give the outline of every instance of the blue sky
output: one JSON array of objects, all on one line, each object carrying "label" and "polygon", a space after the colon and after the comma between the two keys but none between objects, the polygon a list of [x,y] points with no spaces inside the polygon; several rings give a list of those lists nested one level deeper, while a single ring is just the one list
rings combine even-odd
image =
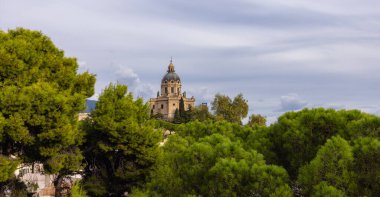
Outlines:
[{"label": "blue sky", "polygon": [[302,0],[228,0],[109,0],[105,1],[77,0],[0,0],[0,29],[5,30],[17,27],[23,27],[41,31],[52,39],[58,47],[64,50],[67,56],[77,57],[80,64],[80,71],[88,70],[97,75],[97,95],[108,83],[118,81],[127,84],[134,93],[145,98],[153,97],[159,89],[160,81],[166,70],[171,56],[188,95],[194,95],[199,103],[211,101],[217,92],[233,97],[241,92],[250,104],[250,113],[258,113],[267,116],[269,122],[274,122],[279,115],[287,111],[296,110],[306,107],[326,107],[338,109],[358,109],[375,114],[380,115],[380,0],[320,0],[316,1]]}]

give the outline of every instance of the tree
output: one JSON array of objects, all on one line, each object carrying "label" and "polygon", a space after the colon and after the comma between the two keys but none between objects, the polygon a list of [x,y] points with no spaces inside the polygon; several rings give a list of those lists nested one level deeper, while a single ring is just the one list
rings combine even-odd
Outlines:
[{"label": "tree", "polygon": [[[255,194],[255,196],[272,196],[281,197],[279,196],[289,197],[293,196],[292,192],[288,184],[289,180],[288,175],[285,169],[281,167],[273,165],[256,165],[258,164],[252,166],[250,174],[249,185],[249,191]],[[280,191],[275,191],[278,189]]]},{"label": "tree", "polygon": [[305,166],[300,169],[300,173],[298,177],[298,181],[301,185],[305,194],[310,194],[313,187],[323,181],[332,186],[338,189],[343,191],[346,195],[351,195],[355,194],[357,188],[356,184],[355,175],[352,169],[354,160],[351,147],[347,141],[340,137],[332,137],[331,139],[327,140],[326,144],[319,150],[316,156],[309,164]]},{"label": "tree", "polygon": [[266,118],[258,114],[259,115],[252,114],[249,118],[248,125],[252,127],[257,126],[266,126]]},{"label": "tree", "polygon": [[354,171],[356,172],[358,187],[358,196],[380,196],[380,142],[377,138],[364,137],[360,137],[354,141],[353,149],[354,159]]},{"label": "tree", "polygon": [[244,127],[236,123],[230,123],[225,121],[215,122],[207,121],[203,122],[196,121],[185,124],[179,125],[176,131],[176,135],[171,135],[163,147],[163,151],[158,164],[152,173],[150,180],[147,185],[147,192],[152,196],[185,196],[189,195],[214,196],[251,196],[254,194],[264,196],[292,196],[292,192],[288,184],[289,179],[286,171],[282,167],[271,165],[266,165],[263,156],[256,151],[251,149],[245,149],[241,141],[246,138],[241,136],[246,136],[245,129],[252,131],[251,127]]},{"label": "tree", "polygon": [[4,182],[8,180],[13,177],[15,171],[19,163],[17,160],[11,159],[7,157],[0,155],[0,182]]},{"label": "tree", "polygon": [[241,120],[247,116],[248,112],[248,105],[246,100],[244,99],[242,94],[238,94],[234,99],[233,101],[227,96],[219,94],[216,94],[213,102],[212,103],[212,109],[215,113],[216,119],[221,119],[226,120],[230,122],[240,123],[241,125]]},{"label": "tree", "polygon": [[238,94],[234,99],[232,105],[233,110],[234,112],[234,116],[238,117],[235,119],[239,119],[240,122],[243,118],[247,117],[248,111],[248,101],[244,99],[243,95],[242,94]]},{"label": "tree", "polygon": [[328,185],[324,180],[317,185],[313,187],[313,190],[311,196],[314,197],[323,197],[327,196],[332,197],[343,197],[345,196],[343,192],[340,190],[335,188],[335,187]]},{"label": "tree", "polygon": [[85,109],[85,99],[94,93],[95,76],[87,72],[77,75],[78,64],[75,58],[64,57],[64,52],[56,47],[51,40],[40,32],[19,28],[8,32],[0,31],[0,146],[0,153],[1,157],[17,156],[20,162],[25,163],[42,162],[46,173],[58,173],[56,187],[63,175],[79,170],[82,158],[78,146],[82,141],[82,135],[78,129],[77,123],[78,113]]},{"label": "tree", "polygon": [[213,118],[212,114],[210,113],[208,108],[207,105],[198,105],[200,106],[196,106],[192,111],[192,120],[204,121],[208,120],[212,120]]},{"label": "tree", "polygon": [[181,97],[179,105],[179,115],[181,118],[182,120],[185,116],[185,110],[183,97]]},{"label": "tree", "polygon": [[351,141],[362,136],[380,138],[380,117],[364,113],[357,110],[341,110],[337,111],[333,109],[314,108],[316,109],[307,109],[297,112],[288,112],[279,117],[277,123],[271,125],[268,129],[269,134],[267,135],[273,144],[272,151],[277,154],[278,162],[276,164],[284,167],[292,178],[296,178],[299,168],[309,162],[315,157],[318,150],[328,139],[335,135],[338,135],[347,140]]},{"label": "tree", "polygon": [[178,107],[175,111],[173,122],[177,124],[184,123],[185,123],[189,122],[192,118],[193,113],[192,110],[191,105],[188,110],[185,110],[185,106],[183,98],[181,97],[179,104],[179,110]]},{"label": "tree", "polygon": [[179,112],[178,107],[175,111],[173,122],[177,124],[180,124],[182,121],[182,119]]},{"label": "tree", "polygon": [[145,124],[149,118],[149,106],[143,102],[141,98],[134,100],[133,95],[129,93],[127,86],[119,84],[110,84],[101,94],[94,110],[90,116],[92,118],[87,120],[84,125],[87,140],[84,146],[85,159],[87,166],[85,169],[84,187],[90,196],[120,195],[126,191],[131,191],[132,187],[139,186],[143,184],[150,170],[156,161],[158,154],[158,144],[161,138],[162,133]]}]

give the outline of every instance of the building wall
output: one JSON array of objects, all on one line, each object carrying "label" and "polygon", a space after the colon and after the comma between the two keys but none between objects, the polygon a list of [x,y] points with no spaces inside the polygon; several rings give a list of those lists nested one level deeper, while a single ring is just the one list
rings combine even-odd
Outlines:
[{"label": "building wall", "polygon": [[182,86],[180,81],[162,81],[161,88],[161,96],[176,97],[180,96],[182,89],[181,91]]},{"label": "building wall", "polygon": [[[154,98],[150,99],[150,104],[151,112],[154,114],[161,113],[164,117],[166,119],[173,119],[175,114],[176,109],[179,109],[180,101],[181,97],[157,97],[159,98]],[[184,104],[185,110],[188,110],[190,105],[193,109],[195,106],[195,99],[193,98],[184,98]],[[161,109],[161,105],[163,106]]]}]

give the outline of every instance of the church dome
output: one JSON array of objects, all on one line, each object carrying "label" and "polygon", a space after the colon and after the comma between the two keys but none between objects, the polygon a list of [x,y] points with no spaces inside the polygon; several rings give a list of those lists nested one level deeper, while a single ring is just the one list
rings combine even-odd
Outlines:
[{"label": "church dome", "polygon": [[180,77],[174,72],[170,72],[168,73],[163,77],[162,81],[169,81],[173,80],[174,81],[178,81],[176,80],[180,81]]},{"label": "church dome", "polygon": [[164,76],[162,80],[162,82],[169,81],[180,81],[180,76],[179,78],[178,74],[175,73],[174,66],[172,62],[172,60],[171,60],[169,65],[168,68],[167,72]]}]

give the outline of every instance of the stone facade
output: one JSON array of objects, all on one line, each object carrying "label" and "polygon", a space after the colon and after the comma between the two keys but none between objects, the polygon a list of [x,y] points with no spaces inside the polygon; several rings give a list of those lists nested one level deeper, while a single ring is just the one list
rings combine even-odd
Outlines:
[{"label": "stone facade", "polygon": [[149,102],[151,110],[151,114],[155,115],[158,114],[162,114],[165,119],[173,119],[176,109],[179,109],[181,97],[184,101],[184,107],[187,111],[190,107],[194,109],[195,103],[195,97],[186,98],[186,92],[182,92],[182,86],[181,81],[179,76],[175,73],[174,66],[171,60],[166,73],[161,81],[161,92],[158,92],[156,98],[151,98]]}]

